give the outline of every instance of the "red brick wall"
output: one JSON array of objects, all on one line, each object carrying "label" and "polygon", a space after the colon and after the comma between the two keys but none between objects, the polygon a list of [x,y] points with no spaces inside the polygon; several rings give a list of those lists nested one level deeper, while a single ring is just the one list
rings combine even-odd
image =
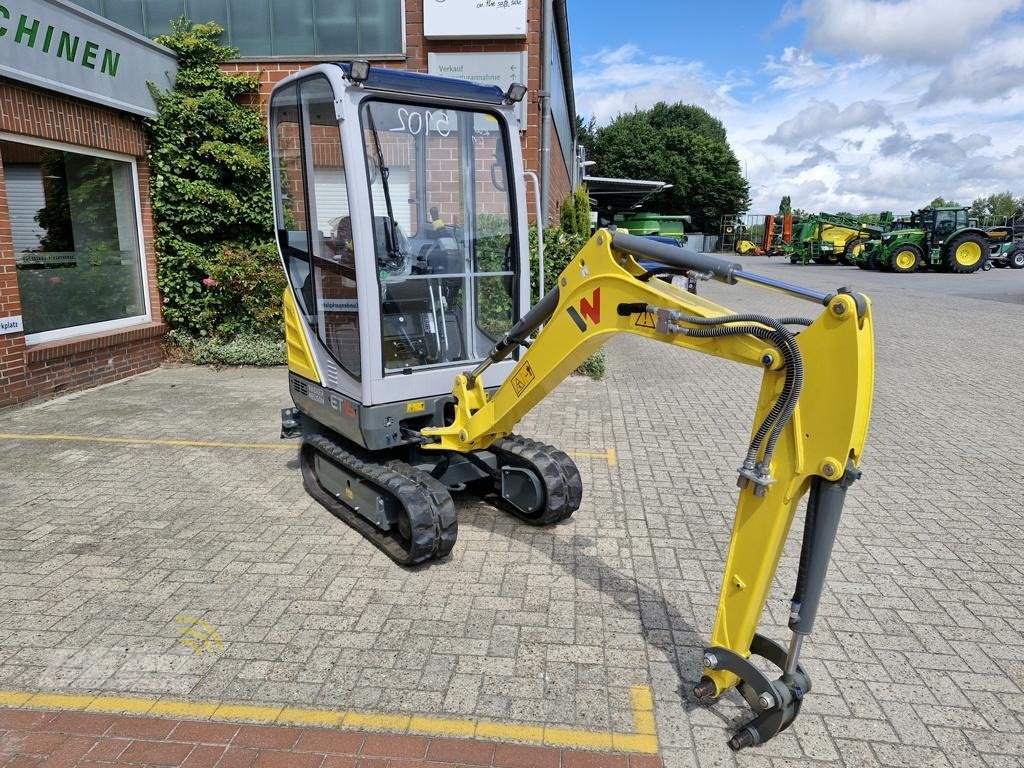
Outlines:
[{"label": "red brick wall", "polygon": [[[426,39],[423,35],[423,0],[406,0],[406,61],[374,61],[373,65],[427,73],[429,53],[496,52],[517,52],[525,49],[527,53],[527,87],[526,132],[522,135],[525,170],[541,172],[540,143],[540,107],[538,94],[541,88],[542,3],[537,0],[528,0],[527,16],[528,30],[526,38],[494,41]],[[276,83],[295,72],[321,62],[245,61],[224,65],[224,70],[256,73],[260,78],[260,105],[265,115],[271,89]],[[555,145],[557,141],[556,131],[551,127],[552,143],[550,163],[552,185],[549,203],[549,222],[557,224],[559,207],[566,194],[556,194],[554,186],[555,179],[568,179],[569,174],[562,156]],[[532,205],[528,205],[530,213],[532,219]]]},{"label": "red brick wall", "polygon": [[[133,156],[137,163],[146,265],[153,322],[130,328],[26,347],[23,333],[0,335],[0,407],[95,385],[159,366],[161,357],[161,337],[166,328],[160,320],[160,302],[157,285],[151,204],[149,198],[149,169],[145,154],[145,136],[141,119],[82,101],[0,80],[0,131],[28,138],[40,138],[82,147],[99,149]],[[18,287],[5,185],[0,163],[0,317],[22,315]]]}]

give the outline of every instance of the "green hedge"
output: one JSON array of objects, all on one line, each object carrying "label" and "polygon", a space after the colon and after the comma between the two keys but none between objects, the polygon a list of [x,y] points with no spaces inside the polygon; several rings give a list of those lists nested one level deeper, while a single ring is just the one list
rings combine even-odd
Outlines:
[{"label": "green hedge", "polygon": [[216,24],[194,24],[183,18],[171,23],[171,33],[156,40],[178,54],[179,68],[174,88],[165,92],[150,84],[159,114],[148,122],[152,196],[158,258],[158,278],[165,320],[175,329],[195,337],[216,337],[227,341],[240,334],[278,339],[283,335],[280,300],[285,281],[273,239],[270,177],[264,122],[258,110],[242,102],[259,94],[257,76],[222,72],[218,65],[237,56],[237,49],[219,45],[223,30]]}]

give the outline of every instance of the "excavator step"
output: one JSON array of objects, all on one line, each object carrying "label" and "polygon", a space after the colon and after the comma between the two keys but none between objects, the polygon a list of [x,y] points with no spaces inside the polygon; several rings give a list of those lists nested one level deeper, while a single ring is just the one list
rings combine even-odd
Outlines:
[{"label": "excavator step", "polygon": [[457,539],[457,518],[454,504],[447,489],[428,473],[399,461],[377,462],[364,450],[339,438],[330,438],[321,434],[304,435],[300,448],[300,464],[304,485],[308,492],[329,511],[356,530],[400,565],[412,565],[448,556]]}]

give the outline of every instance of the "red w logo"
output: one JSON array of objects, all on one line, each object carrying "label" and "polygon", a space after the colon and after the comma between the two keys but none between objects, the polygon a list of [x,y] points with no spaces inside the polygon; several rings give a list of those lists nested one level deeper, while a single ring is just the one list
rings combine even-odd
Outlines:
[{"label": "red w logo", "polygon": [[590,302],[585,297],[581,301],[580,310],[581,314],[595,324],[599,324],[600,320],[600,287],[596,287]]},{"label": "red w logo", "polygon": [[588,329],[583,317],[585,317],[592,323],[596,325],[600,323],[600,287],[596,287],[590,300],[584,297],[581,301],[579,311],[574,307],[568,307],[567,312],[582,333]]}]

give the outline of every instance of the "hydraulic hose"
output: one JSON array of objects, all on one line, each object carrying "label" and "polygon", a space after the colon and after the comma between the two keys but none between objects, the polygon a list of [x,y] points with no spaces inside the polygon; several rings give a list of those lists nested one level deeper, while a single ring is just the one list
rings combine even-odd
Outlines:
[{"label": "hydraulic hose", "polygon": [[[744,466],[752,467],[762,443],[768,438],[761,467],[767,468],[782,430],[793,414],[803,385],[803,362],[793,334],[786,328],[786,324],[811,324],[807,319],[795,317],[775,318],[757,314],[746,314],[708,318],[672,313],[673,320],[712,328],[679,329],[683,334],[698,338],[707,338],[746,333],[774,343],[778,348],[786,365],[786,376],[782,390],[775,404],[758,429],[750,444]],[[727,326],[726,323],[751,322],[761,324],[753,326]]]},{"label": "hydraulic hose", "polygon": [[[784,344],[777,334],[770,330],[761,326],[718,326],[720,327],[689,329],[679,329],[682,334],[696,338],[714,338],[731,335],[751,335],[773,343],[781,352],[786,363],[786,376],[779,397],[760,425],[749,445],[744,464],[745,469],[754,469],[757,455],[764,440],[773,430],[791,398],[796,381],[793,375],[794,368],[790,361]],[[772,457],[766,454],[764,464]]]}]

